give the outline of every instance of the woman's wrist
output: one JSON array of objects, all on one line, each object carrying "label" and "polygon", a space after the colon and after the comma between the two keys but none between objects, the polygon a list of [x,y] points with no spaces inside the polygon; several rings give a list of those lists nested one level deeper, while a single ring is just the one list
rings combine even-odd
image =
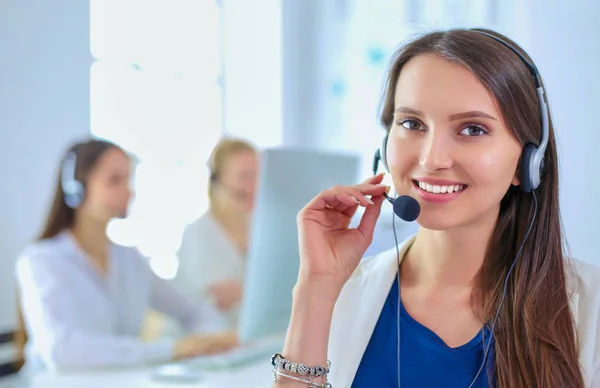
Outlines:
[{"label": "woman's wrist", "polygon": [[[311,366],[326,366],[328,360],[327,353],[331,321],[335,304],[339,291],[328,278],[310,279],[300,277],[293,291],[293,302],[291,318],[282,355],[293,363],[303,364]],[[283,377],[278,380],[278,387],[290,387],[301,386],[298,382]],[[314,379],[315,382],[323,382],[325,377],[321,376]]]},{"label": "woman's wrist", "polygon": [[[342,287],[340,279],[327,275],[314,276],[305,274],[301,271],[292,293],[293,297],[292,312],[282,356],[294,363],[303,364],[311,366],[326,366],[328,361],[328,349],[329,335],[334,307]],[[275,387],[303,387],[306,385],[281,376]],[[316,377],[313,381],[322,383],[326,381],[324,376]]]},{"label": "woman's wrist", "polygon": [[343,287],[344,282],[335,277],[322,275],[318,276],[306,275],[301,274],[298,279],[293,291],[293,296],[294,300],[303,301],[317,299],[326,304],[334,305]]}]

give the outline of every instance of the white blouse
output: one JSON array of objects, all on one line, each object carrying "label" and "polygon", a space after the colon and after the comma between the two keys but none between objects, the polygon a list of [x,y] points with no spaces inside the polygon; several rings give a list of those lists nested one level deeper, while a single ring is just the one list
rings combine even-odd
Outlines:
[{"label": "white blouse", "polygon": [[146,312],[151,308],[173,317],[188,331],[197,332],[217,331],[226,327],[226,321],[211,305],[192,303],[165,281],[154,274],[148,264],[136,249],[111,244],[108,271],[104,276],[94,268],[71,234],[66,231],[53,238],[37,242],[29,246],[17,260],[16,270],[21,306],[29,339],[26,350],[26,370],[80,368],[127,365],[170,360],[175,340],[163,339],[154,343],[143,342],[139,335]]},{"label": "white blouse", "polygon": [[[238,281],[244,283],[246,267],[246,258],[240,254],[221,226],[211,213],[207,212],[195,222],[189,225],[184,232],[181,245],[178,251],[179,267],[173,283],[188,296],[199,303],[204,300],[210,300],[207,289],[212,285],[225,281]],[[235,307],[224,313],[231,329],[237,327],[239,307]]]}]

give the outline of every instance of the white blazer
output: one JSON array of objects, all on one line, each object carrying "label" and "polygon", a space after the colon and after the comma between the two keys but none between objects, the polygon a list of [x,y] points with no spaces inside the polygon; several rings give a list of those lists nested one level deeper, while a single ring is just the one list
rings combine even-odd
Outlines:
[{"label": "white blazer", "polygon": [[[397,275],[396,249],[394,248],[372,257],[363,259],[343,289],[335,305],[330,333],[328,356],[332,363],[329,381],[335,388],[350,388],[393,282]],[[600,268],[573,259],[574,273],[569,273],[567,281],[572,292],[570,303],[576,322],[580,349],[579,361],[583,369],[586,387],[591,388],[600,388]],[[415,237],[411,237],[400,245],[400,257],[402,259]]]},{"label": "white blazer", "polygon": [[46,369],[82,368],[126,365],[169,360],[172,356],[174,339],[166,339],[151,343],[143,342],[139,337],[145,314],[150,307],[176,318],[187,330],[196,332],[217,331],[227,326],[224,318],[209,305],[193,304],[165,281],[156,276],[136,249],[111,244],[108,272],[104,277],[94,268],[71,234],[65,231],[53,238],[37,242],[27,247],[17,260],[16,272],[22,310],[28,335],[25,373]]}]

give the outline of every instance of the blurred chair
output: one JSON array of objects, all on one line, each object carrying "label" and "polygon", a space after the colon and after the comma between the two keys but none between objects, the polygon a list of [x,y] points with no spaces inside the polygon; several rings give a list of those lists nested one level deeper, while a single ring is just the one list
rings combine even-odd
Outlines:
[{"label": "blurred chair", "polygon": [[0,381],[6,377],[15,374],[17,371],[16,365],[17,361],[16,353],[14,347],[14,332],[5,332],[0,334]]},{"label": "blurred chair", "polygon": [[19,312],[18,318],[19,322],[17,329],[14,331],[0,333],[0,387],[11,387],[10,383],[14,377],[24,364],[24,345],[26,341],[26,335],[23,324],[22,316]]},{"label": "blurred chair", "polygon": [[[0,338],[0,346],[6,343],[11,344],[12,352],[14,359],[9,363],[14,371],[13,373],[17,373],[23,366],[25,362],[25,346],[28,338],[25,326],[24,319],[20,305],[19,291],[17,290],[16,294],[17,296],[16,304],[17,312],[17,326],[14,332],[6,333],[7,337],[5,338],[6,342],[3,342]],[[0,372],[0,376],[2,376],[2,372]]]}]

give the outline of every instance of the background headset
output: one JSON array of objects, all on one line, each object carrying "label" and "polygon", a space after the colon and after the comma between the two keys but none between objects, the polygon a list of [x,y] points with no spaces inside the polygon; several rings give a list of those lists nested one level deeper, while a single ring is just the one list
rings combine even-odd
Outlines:
[{"label": "background headset", "polygon": [[[476,374],[467,388],[473,387],[485,367],[494,335],[494,330],[506,297],[509,278],[529,236],[537,215],[537,199],[535,191],[540,186],[544,165],[545,153],[549,139],[549,114],[545,93],[537,67],[531,62],[515,47],[503,39],[484,30],[478,29],[469,29],[472,31],[489,37],[502,44],[516,54],[527,67],[534,78],[537,92],[540,112],[541,130],[541,137],[539,145],[528,143],[524,145],[519,167],[520,183],[521,189],[527,193],[532,193],[534,202],[534,210],[532,218],[522,243],[505,278],[502,298],[491,325],[489,337],[486,342],[484,336],[484,354],[482,362]],[[407,196],[401,196],[395,199],[386,196],[387,200],[394,205],[393,226],[394,237],[396,246],[398,269],[397,275],[398,285],[398,314],[400,313],[400,261],[398,243],[395,225],[395,215],[406,221],[414,221],[420,213],[420,206],[414,198]],[[379,160],[383,164],[386,172],[390,173],[387,161],[387,145],[389,134],[389,129],[385,134],[381,147],[376,151],[373,166],[373,173],[376,174]],[[400,387],[400,319],[398,315],[397,328],[397,335],[398,387]],[[397,206],[401,200],[405,205]],[[401,207],[409,210],[401,211]]]},{"label": "background headset", "polygon": [[71,149],[66,156],[61,169],[61,184],[65,203],[69,208],[76,209],[83,201],[85,193],[84,186],[76,177],[77,155],[74,149]]}]

